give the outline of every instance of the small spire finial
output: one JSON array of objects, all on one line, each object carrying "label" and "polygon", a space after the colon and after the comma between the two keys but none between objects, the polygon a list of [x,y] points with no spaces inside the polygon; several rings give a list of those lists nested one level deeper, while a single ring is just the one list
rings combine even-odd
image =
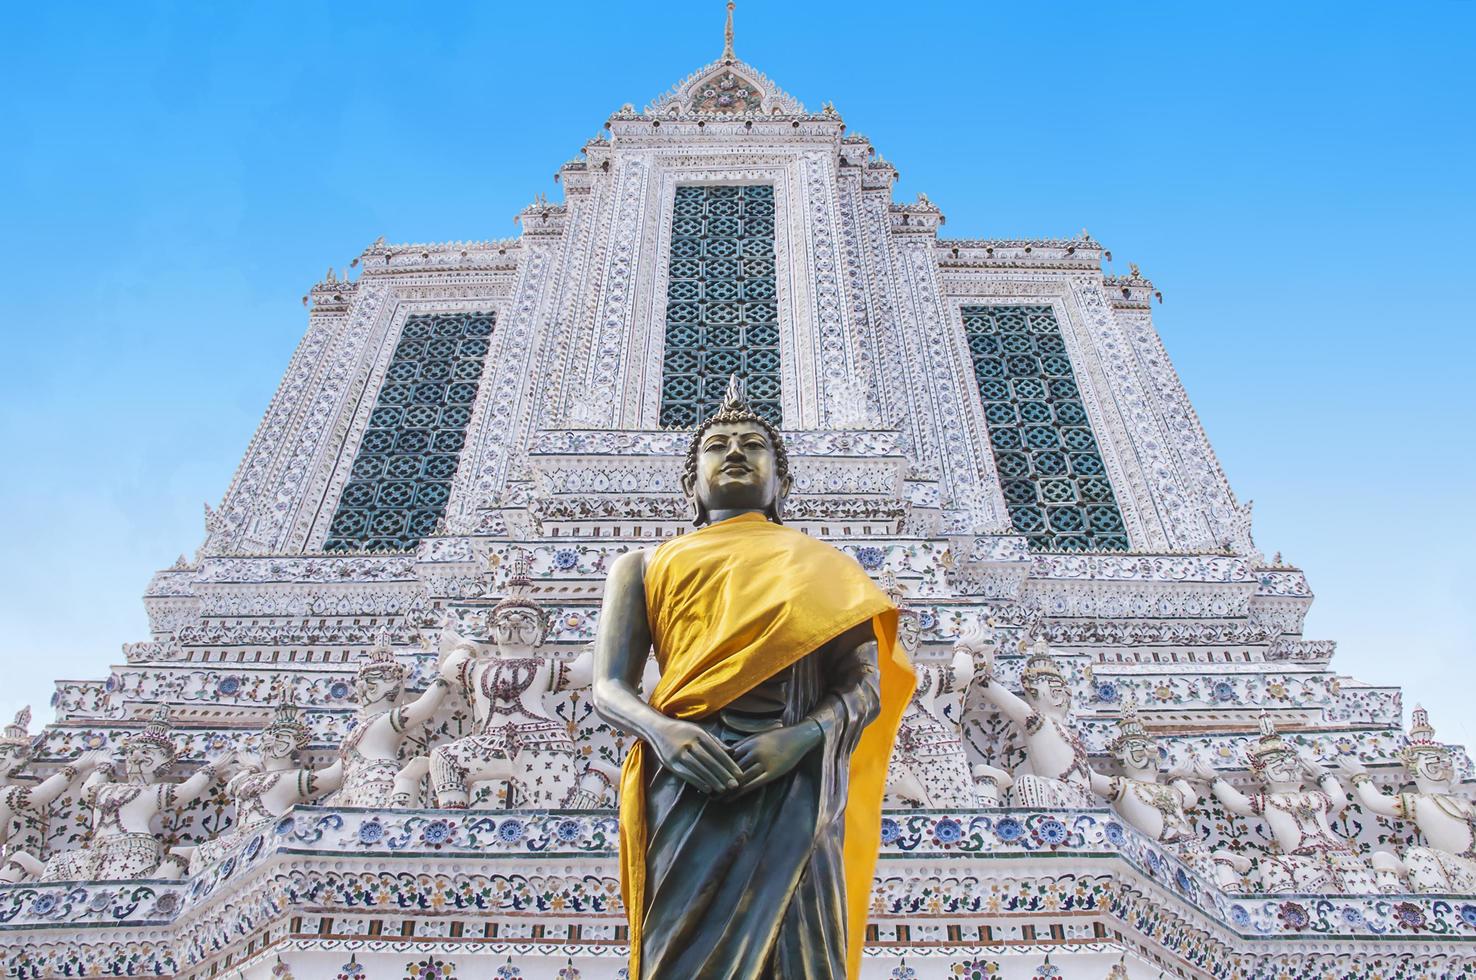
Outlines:
[{"label": "small spire finial", "polygon": [[734,53],[734,38],[733,15],[735,7],[735,0],[730,0],[727,4],[727,15],[725,29],[725,40],[722,58],[725,62],[737,60]]},{"label": "small spire finial", "polygon": [[742,379],[735,373],[730,375],[723,399],[720,406],[720,411],[745,411],[749,409],[746,393],[746,387]]}]

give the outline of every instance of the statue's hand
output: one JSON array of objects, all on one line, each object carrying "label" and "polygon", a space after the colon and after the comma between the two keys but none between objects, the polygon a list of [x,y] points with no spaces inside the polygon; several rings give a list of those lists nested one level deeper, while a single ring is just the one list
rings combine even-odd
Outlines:
[{"label": "statue's hand", "polygon": [[736,743],[731,750],[742,769],[741,794],[774,780],[792,770],[823,738],[818,725],[805,721],[798,725],[782,727],[750,736]]},{"label": "statue's hand", "polygon": [[1203,784],[1211,784],[1220,778],[1220,773],[1196,754],[1191,753],[1188,760],[1188,765],[1185,767],[1188,771],[1187,779],[1191,782]]},{"label": "statue's hand", "polygon": [[100,767],[111,767],[112,757],[109,752],[101,750],[94,750],[81,753],[73,763],[80,772],[91,772]]},{"label": "statue's hand", "polygon": [[1338,766],[1347,776],[1366,775],[1368,771],[1367,768],[1355,754],[1347,754],[1338,756]]},{"label": "statue's hand", "polygon": [[1303,772],[1314,781],[1319,780],[1329,773],[1324,766],[1308,751],[1304,749],[1296,751],[1297,759]]},{"label": "statue's hand", "polygon": [[971,661],[971,666],[976,677],[986,682],[992,680],[997,647],[991,622],[988,626],[976,626],[955,640],[955,653],[966,653]]},{"label": "statue's hand", "polygon": [[696,724],[676,719],[666,719],[662,725],[646,734],[645,740],[664,766],[674,772],[685,781],[710,794],[714,794],[738,788],[743,771],[718,739]]}]

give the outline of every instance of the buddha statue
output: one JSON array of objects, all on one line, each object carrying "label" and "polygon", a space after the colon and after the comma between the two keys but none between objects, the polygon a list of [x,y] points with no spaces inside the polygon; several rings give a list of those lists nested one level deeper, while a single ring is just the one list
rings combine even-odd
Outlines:
[{"label": "buddha statue", "polygon": [[[894,606],[851,557],[782,523],[783,504],[792,481],[781,433],[751,408],[736,377],[717,412],[697,426],[684,461],[682,486],[695,511],[695,529],[655,547],[628,552],[611,564],[596,641],[593,692],[595,708],[607,721],[636,737],[621,774],[620,813],[622,891],[630,923],[630,976],[642,980],[759,980],[762,976],[856,978],[880,838],[881,805],[892,742],[914,681],[897,639]],[[653,648],[661,675],[647,702],[638,693],[644,665]]]}]

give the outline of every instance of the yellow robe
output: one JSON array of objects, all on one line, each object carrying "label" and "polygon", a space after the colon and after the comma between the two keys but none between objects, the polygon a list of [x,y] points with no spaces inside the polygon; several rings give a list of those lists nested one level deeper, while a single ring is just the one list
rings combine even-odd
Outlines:
[{"label": "yellow robe", "polygon": [[[897,610],[854,560],[827,544],[752,512],[701,528],[664,544],[650,557],[644,578],[648,619],[661,676],[649,704],[668,716],[689,720],[704,718],[849,629],[870,620],[879,646],[880,712],[865,730],[851,758],[845,819],[844,862],[846,888],[848,977],[857,978],[880,840],[881,807],[886,773],[901,715],[913,691],[914,673],[896,637]],[[630,924],[631,978],[638,978],[645,896],[646,835],[644,745],[637,740],[624,762],[620,793],[621,891]]]}]

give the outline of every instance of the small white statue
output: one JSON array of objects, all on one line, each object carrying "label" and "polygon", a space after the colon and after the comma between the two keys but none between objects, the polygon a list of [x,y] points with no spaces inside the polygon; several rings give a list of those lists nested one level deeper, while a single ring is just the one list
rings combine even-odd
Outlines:
[{"label": "small white statue", "polygon": [[1186,778],[1189,773],[1176,769],[1169,772],[1167,782],[1161,780],[1159,754],[1156,742],[1143,725],[1135,701],[1128,700],[1117,723],[1118,733],[1109,747],[1122,767],[1123,775],[1110,777],[1091,771],[1091,790],[1109,801],[1123,820],[1154,841],[1174,848],[1187,864],[1207,875],[1224,891],[1237,893],[1244,890],[1244,876],[1251,866],[1247,858],[1228,851],[1208,852],[1186,813],[1196,808],[1200,801],[1199,794]]},{"label": "small white statue", "polygon": [[[916,665],[916,686],[902,716],[887,779],[886,804],[934,808],[958,808],[974,806],[977,796],[958,722],[948,719],[944,709],[949,702],[957,705],[974,677],[974,655],[981,647],[982,635],[976,631],[957,640],[950,665],[942,666]],[[900,608],[898,633],[900,642],[915,665],[921,635],[915,612]],[[901,592],[893,578],[883,584],[894,603],[901,607]]]},{"label": "small white statue", "polygon": [[1449,748],[1433,740],[1434,730],[1423,707],[1416,706],[1402,759],[1416,786],[1416,791],[1386,794],[1376,787],[1362,764],[1354,756],[1342,756],[1341,765],[1350,773],[1354,791],[1363,807],[1374,813],[1414,822],[1429,845],[1405,849],[1402,865],[1387,852],[1373,855],[1375,867],[1408,878],[1409,888],[1415,892],[1476,894],[1476,805],[1455,791],[1456,771]]},{"label": "small white statue", "polygon": [[426,723],[441,705],[451,686],[438,676],[416,700],[402,706],[397,703],[404,690],[405,666],[396,659],[385,631],[360,663],[355,688],[359,708],[353,727],[340,746],[338,762],[317,774],[320,782],[339,781],[342,787],[332,799],[333,804],[345,806],[380,807],[399,804],[413,796],[419,777],[413,764],[403,776],[398,752],[409,731]]},{"label": "small white statue", "polygon": [[[1373,894],[1379,890],[1371,869],[1356,856],[1349,841],[1335,833],[1329,822],[1347,806],[1347,795],[1335,775],[1308,759],[1278,735],[1270,718],[1263,713],[1260,720],[1261,736],[1248,761],[1251,769],[1264,785],[1266,791],[1246,796],[1218,775],[1201,766],[1197,776],[1211,782],[1213,793],[1230,812],[1261,817],[1278,845],[1279,853],[1264,853],[1257,861],[1260,890],[1268,894],[1333,892],[1347,894]],[[1318,789],[1305,789],[1306,779],[1313,778]]]},{"label": "small white statue", "polygon": [[[197,846],[190,857],[189,870],[191,874],[218,861],[236,846],[272,824],[295,804],[338,788],[342,780],[343,768],[339,763],[317,772],[295,766],[297,754],[309,742],[310,730],[302,720],[298,706],[284,702],[278,706],[272,720],[262,732],[260,753],[257,761],[238,772],[227,781],[224,792],[236,805],[235,823],[218,837]],[[175,848],[176,854],[186,849]]]},{"label": "small white statue", "polygon": [[1041,808],[1062,807],[1086,807],[1094,805],[1090,794],[1090,773],[1085,747],[1070,724],[1072,698],[1066,678],[1050,654],[1043,636],[1033,642],[1022,676],[1022,695],[1016,695],[992,681],[997,644],[992,635],[983,635],[978,642],[980,668],[973,681],[978,692],[1024,732],[1025,760],[1014,772],[1013,801],[1016,805]]},{"label": "small white statue", "polygon": [[199,798],[235,756],[230,750],[201,766],[192,776],[177,784],[159,781],[177,763],[168,706],[161,706],[141,731],[126,738],[122,748],[123,782],[113,782],[112,768],[100,767],[83,783],[82,802],[93,810],[92,838],[81,848],[56,854],[46,865],[42,880],[111,880],[178,875],[178,871],[168,869],[162,843],[151,829],[151,822],[162,813],[179,809]]},{"label": "small white statue", "polygon": [[[0,794],[0,846],[8,845],[13,822],[27,814],[38,815],[72,786],[80,774],[89,773],[107,761],[106,753],[87,752],[37,784],[21,780],[20,774],[32,757],[33,743],[28,730],[31,714],[27,706],[18,712],[13,723],[6,726],[0,740]],[[45,866],[34,855],[18,850],[7,850],[4,862],[0,867],[0,883],[15,883],[42,874]]]},{"label": "small white statue", "polygon": [[1159,843],[1169,845],[1194,844],[1200,841],[1185,813],[1199,803],[1199,794],[1180,773],[1171,773],[1169,782],[1161,782],[1158,747],[1143,725],[1135,701],[1128,701],[1117,723],[1118,733],[1109,747],[1123,769],[1123,776],[1108,776],[1091,771],[1091,790],[1109,801],[1125,821]]},{"label": "small white statue", "polygon": [[495,604],[488,615],[487,627],[495,648],[491,651],[445,628],[441,647],[446,651],[440,670],[442,680],[460,690],[474,710],[476,733],[437,747],[430,754],[430,774],[438,808],[467,808],[475,784],[487,781],[507,781],[518,805],[543,808],[587,807],[599,802],[581,790],[578,752],[566,723],[553,715],[545,701],[546,694],[591,684],[593,656],[587,652],[572,662],[562,662],[540,652],[550,627],[543,607],[527,595],[529,580],[520,572],[513,576],[511,594]]}]

